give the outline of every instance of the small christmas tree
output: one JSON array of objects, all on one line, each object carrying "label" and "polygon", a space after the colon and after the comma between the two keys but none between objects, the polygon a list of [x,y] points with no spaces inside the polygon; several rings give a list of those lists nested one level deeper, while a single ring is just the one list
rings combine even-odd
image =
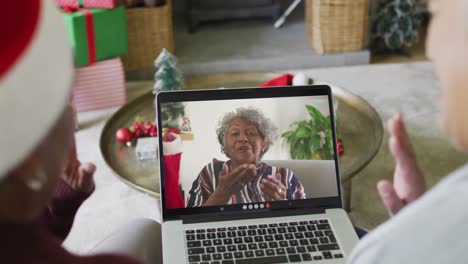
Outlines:
[{"label": "small christmas tree", "polygon": [[[153,89],[153,93],[156,94],[162,91],[174,91],[181,90],[184,86],[182,74],[177,67],[177,61],[175,57],[164,48],[155,61],[155,65],[158,69],[155,74],[155,83]],[[178,102],[176,103],[166,103],[161,105],[162,119],[162,124],[164,128],[175,128],[179,129],[181,128],[185,111],[183,103]]]},{"label": "small christmas tree", "polygon": [[182,73],[180,71],[177,67],[177,59],[170,53],[165,49],[163,49],[155,61],[155,66],[158,70],[156,71],[154,79],[155,83],[153,91],[154,94],[161,91],[170,91],[179,90],[183,89],[184,85]]},{"label": "small christmas tree", "polygon": [[393,53],[408,54],[402,50],[404,46],[408,47],[411,46],[418,41],[418,29],[421,23],[421,19],[417,14],[415,0],[380,0],[377,13],[373,19],[372,32],[374,42],[374,46],[378,46],[378,42],[382,42],[386,45],[383,51]]}]

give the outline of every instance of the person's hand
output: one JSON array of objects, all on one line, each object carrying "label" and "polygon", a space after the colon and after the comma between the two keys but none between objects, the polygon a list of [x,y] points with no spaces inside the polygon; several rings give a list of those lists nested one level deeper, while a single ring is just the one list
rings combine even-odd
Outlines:
[{"label": "person's hand", "polygon": [[228,173],[228,166],[224,163],[218,179],[219,181],[219,185],[218,187],[231,196],[233,194],[239,191],[253,178],[257,176],[256,166],[252,164],[244,164],[239,166],[239,167]]},{"label": "person's hand", "polygon": [[397,114],[390,119],[387,124],[389,129],[390,136],[389,141],[389,147],[396,164],[394,173],[393,184],[389,181],[385,180],[378,181],[377,188],[381,198],[390,215],[394,215],[400,211],[403,207],[417,199],[426,191],[426,186],[425,179],[417,162],[416,156],[408,135],[405,129],[401,114]]},{"label": "person's hand", "polygon": [[273,201],[286,200],[286,196],[287,188],[282,184],[280,180],[281,178],[281,174],[277,170],[276,177],[274,177],[270,175],[265,178],[261,180],[260,185],[262,192],[261,194],[265,200],[266,201]]},{"label": "person's hand", "polygon": [[94,189],[94,181],[93,177],[96,167],[93,163],[87,163],[83,164],[77,159],[75,147],[72,151],[71,151],[67,165],[64,171],[61,176],[62,180],[75,191],[80,192],[87,193],[91,193]]},{"label": "person's hand", "polygon": [[218,186],[214,192],[210,196],[204,205],[204,206],[219,205],[225,205],[232,195],[239,191],[251,180],[257,176],[256,166],[252,164],[244,164],[240,166],[228,173],[228,166],[223,163],[223,167],[218,178],[219,182]]}]

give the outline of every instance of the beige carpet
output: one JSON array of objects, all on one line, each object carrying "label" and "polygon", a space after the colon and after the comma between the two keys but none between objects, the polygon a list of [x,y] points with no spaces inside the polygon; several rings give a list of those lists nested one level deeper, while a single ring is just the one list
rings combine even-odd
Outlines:
[{"label": "beige carpet", "polygon": [[[455,150],[443,138],[438,129],[437,120],[438,111],[436,103],[439,92],[432,67],[429,63],[413,63],[388,65],[345,67],[341,68],[304,70],[309,77],[325,81],[346,89],[364,98],[375,107],[383,121],[401,111],[405,116],[409,133],[415,144],[416,152],[430,185],[437,183],[440,178],[466,162],[468,155]],[[78,150],[80,158],[84,161],[94,161],[98,166],[96,176],[97,190],[79,211],[72,231],[64,245],[74,252],[83,253],[131,219],[145,217],[160,219],[158,200],[130,188],[119,180],[104,162],[101,156],[98,143],[102,127],[115,109],[79,114],[79,121],[81,129],[77,132]],[[387,215],[379,199],[375,186],[379,179],[391,178],[393,171],[393,162],[387,147],[387,131],[379,152],[372,162],[356,176],[353,182],[351,218],[356,225],[370,229],[386,220]],[[147,83],[133,83],[128,86],[130,98],[150,89]]]}]

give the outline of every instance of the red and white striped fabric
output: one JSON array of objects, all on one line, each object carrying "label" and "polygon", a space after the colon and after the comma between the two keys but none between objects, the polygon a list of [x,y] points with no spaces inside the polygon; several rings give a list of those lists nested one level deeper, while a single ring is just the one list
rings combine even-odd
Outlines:
[{"label": "red and white striped fabric", "polygon": [[79,112],[89,111],[119,106],[125,104],[127,99],[126,92],[123,65],[120,58],[117,58],[99,62],[89,66],[76,68],[75,83],[72,94],[76,111]]}]

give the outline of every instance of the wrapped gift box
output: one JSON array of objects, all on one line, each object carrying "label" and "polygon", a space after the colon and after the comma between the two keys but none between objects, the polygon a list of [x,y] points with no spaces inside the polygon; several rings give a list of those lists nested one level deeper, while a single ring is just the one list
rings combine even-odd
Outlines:
[{"label": "wrapped gift box", "polygon": [[72,93],[75,109],[78,112],[88,111],[124,105],[127,99],[126,94],[125,79],[122,62],[120,58],[116,58],[96,63],[90,66],[82,67],[76,69],[75,82]]},{"label": "wrapped gift box", "polygon": [[80,7],[93,8],[104,8],[111,9],[124,4],[125,0],[54,0],[55,4],[60,7],[69,7],[76,8]]},{"label": "wrapped gift box", "polygon": [[125,14],[125,8],[123,6],[112,9],[74,9],[64,8],[63,18],[68,29],[70,41],[75,53],[75,66],[79,67],[88,65],[98,61],[121,56],[127,54],[128,48],[127,28]]}]

